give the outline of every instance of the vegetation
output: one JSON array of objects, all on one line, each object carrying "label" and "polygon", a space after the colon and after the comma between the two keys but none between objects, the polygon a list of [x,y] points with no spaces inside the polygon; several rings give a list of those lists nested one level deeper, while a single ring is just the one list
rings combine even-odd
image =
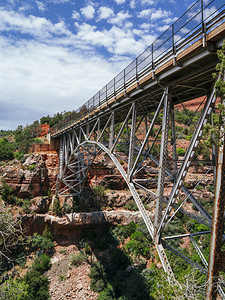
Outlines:
[{"label": "vegetation", "polygon": [[74,254],[71,255],[70,259],[71,265],[79,266],[80,265],[84,262],[87,261],[87,258],[85,254],[81,252]]}]

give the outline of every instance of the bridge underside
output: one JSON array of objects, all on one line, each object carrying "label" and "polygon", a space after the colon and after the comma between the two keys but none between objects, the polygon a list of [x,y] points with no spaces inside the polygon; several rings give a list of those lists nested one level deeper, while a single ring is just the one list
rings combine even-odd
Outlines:
[{"label": "bridge underside", "polygon": [[[125,88],[118,94],[92,110],[85,111],[84,117],[75,122],[71,121],[58,129],[52,134],[52,138],[60,139],[60,155],[57,188],[58,195],[72,194],[79,195],[82,191],[83,184],[87,178],[88,172],[96,156],[101,151],[109,156],[125,181],[139,209],[157,250],[164,270],[173,278],[173,272],[164,249],[170,250],[204,274],[208,272],[207,253],[203,251],[201,245],[202,241],[209,240],[212,224],[212,211],[213,201],[206,202],[197,192],[202,186],[207,184],[212,189],[216,183],[217,175],[217,150],[215,144],[209,145],[207,141],[209,137],[209,125],[214,125],[212,116],[217,100],[215,94],[214,81],[212,74],[218,61],[216,51],[222,45],[225,29],[222,22],[222,29],[213,35],[208,41],[206,46],[202,40],[178,60],[167,61],[162,68],[150,73],[130,86]],[[194,260],[189,257],[187,252],[174,248],[174,241],[181,243],[183,239],[188,239],[193,246],[193,250],[199,259]],[[185,222],[192,225],[187,228],[186,232],[171,232],[171,226],[179,222]],[[150,200],[147,208],[138,194],[140,190],[148,195]],[[198,98],[192,111],[186,109],[186,104],[190,101]],[[181,126],[177,120],[181,110],[186,119]],[[190,187],[189,180],[196,177],[196,184]],[[196,168],[200,168],[201,172],[195,174]],[[183,148],[185,155],[183,156],[179,148]]]}]

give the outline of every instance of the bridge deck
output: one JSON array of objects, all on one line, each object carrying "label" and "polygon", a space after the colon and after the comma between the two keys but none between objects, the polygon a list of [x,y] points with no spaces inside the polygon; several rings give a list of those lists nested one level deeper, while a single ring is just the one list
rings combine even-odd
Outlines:
[{"label": "bridge deck", "polygon": [[126,77],[125,70],[123,79],[124,83],[119,88],[115,89],[115,77],[114,80],[114,91],[107,94],[107,84],[105,95],[101,101],[101,92],[100,90],[97,106],[93,96],[93,103],[89,100],[83,107],[84,112],[82,114],[82,106],[78,113],[72,114],[65,120],[54,128],[51,137],[56,138],[78,126],[85,123],[91,119],[95,119],[100,115],[105,114],[106,121],[111,110],[120,107],[122,113],[127,113],[126,104],[133,100],[137,100],[140,111],[144,109],[147,113],[153,111],[161,98],[165,86],[173,86],[172,97],[173,103],[183,102],[203,96],[207,94],[213,83],[212,73],[218,61],[216,51],[222,44],[225,35],[224,8],[218,15],[209,21],[206,25],[207,30],[204,35],[202,29],[198,29],[176,46],[177,50],[175,56],[171,49],[168,50],[156,60],[154,68],[150,63],[137,74],[125,82]]}]

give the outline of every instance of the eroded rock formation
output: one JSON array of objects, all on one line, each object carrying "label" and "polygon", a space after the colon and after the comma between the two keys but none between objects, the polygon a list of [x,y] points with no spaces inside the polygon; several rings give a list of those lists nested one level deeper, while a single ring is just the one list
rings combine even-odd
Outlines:
[{"label": "eroded rock formation", "polygon": [[17,160],[12,161],[11,164],[6,166],[3,171],[3,178],[7,184],[13,188],[15,194],[19,197],[26,197],[42,195],[47,194],[49,188],[49,184],[48,173],[44,160],[40,154],[30,154],[26,159],[24,163],[22,164]]}]

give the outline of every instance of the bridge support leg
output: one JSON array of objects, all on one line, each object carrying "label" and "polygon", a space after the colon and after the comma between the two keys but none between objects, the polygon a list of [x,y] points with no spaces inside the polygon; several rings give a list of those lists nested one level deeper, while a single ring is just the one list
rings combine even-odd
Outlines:
[{"label": "bridge support leg", "polygon": [[220,264],[222,241],[224,222],[225,195],[225,152],[224,139],[223,137],[222,144],[219,149],[217,161],[217,172],[215,188],[215,194],[213,212],[211,235],[210,250],[209,257],[208,278],[207,283],[206,300],[214,300],[217,298],[217,294],[218,288],[220,293],[225,297],[225,295],[221,287],[218,287],[218,276]]},{"label": "bridge support leg", "polygon": [[166,168],[167,154],[168,135],[169,127],[169,116],[171,101],[169,94],[169,90],[167,87],[166,92],[164,99],[164,108],[162,125],[162,129],[161,146],[160,151],[159,172],[158,176],[157,197],[156,207],[155,218],[155,232],[156,234],[158,228],[158,224],[160,223],[162,216],[163,195],[164,191],[165,169]]},{"label": "bridge support leg", "polygon": [[111,119],[110,132],[110,136],[109,147],[110,149],[113,145],[115,137],[114,129],[115,125],[115,119],[114,112],[112,112]]},{"label": "bridge support leg", "polygon": [[171,141],[173,157],[173,166],[174,176],[176,177],[178,172],[177,165],[178,156],[177,155],[176,138],[175,120],[175,112],[174,107],[175,106],[171,105],[171,109],[170,113],[171,119],[171,134],[172,136]]},{"label": "bridge support leg", "polygon": [[135,140],[136,122],[136,102],[133,102],[132,105],[132,120],[130,136],[129,154],[128,157],[128,169],[127,171],[128,177],[132,169],[133,165],[133,157],[135,144]]}]

